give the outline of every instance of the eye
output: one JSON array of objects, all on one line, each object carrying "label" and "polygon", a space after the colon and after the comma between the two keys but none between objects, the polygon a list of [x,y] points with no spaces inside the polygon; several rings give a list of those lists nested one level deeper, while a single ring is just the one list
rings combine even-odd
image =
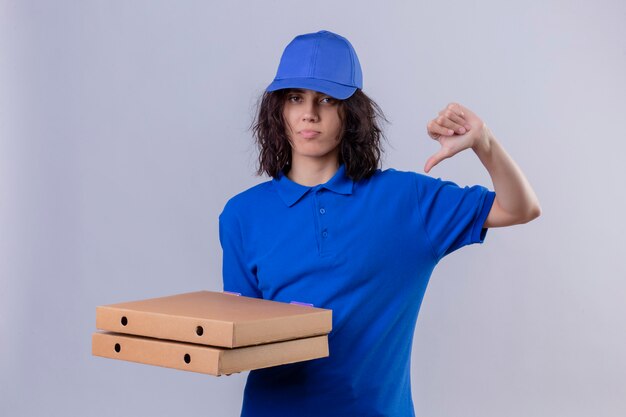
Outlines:
[{"label": "eye", "polygon": [[337,100],[331,97],[328,96],[324,97],[319,101],[325,104],[336,104],[337,102]]},{"label": "eye", "polygon": [[289,95],[287,99],[290,102],[298,102],[300,100],[300,96],[296,95]]}]

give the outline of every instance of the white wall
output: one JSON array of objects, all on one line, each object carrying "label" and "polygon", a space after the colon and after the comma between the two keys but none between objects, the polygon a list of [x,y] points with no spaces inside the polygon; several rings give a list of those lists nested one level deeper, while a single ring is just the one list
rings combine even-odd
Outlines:
[{"label": "white wall", "polygon": [[[418,416],[622,416],[626,414],[626,379],[624,211],[626,82],[626,3],[619,1],[434,2],[292,1],[54,1],[0,0],[0,416],[132,415],[172,416],[182,409],[187,416],[238,416],[245,374],[220,378],[92,357],[89,349],[97,305],[203,289],[221,290],[221,259],[216,218],[228,197],[264,179],[254,176],[255,152],[248,129],[257,98],[273,77],[282,49],[297,34],[327,29],[348,37],[355,46],[364,70],[365,91],[380,104],[391,121],[385,167],[419,171],[438,146],[425,135],[425,123],[450,101],[462,102],[482,117],[525,172],[540,198],[544,215],[529,225],[490,230],[484,245],[468,247],[447,257],[434,272],[417,324],[412,358],[414,403]],[[477,158],[469,152],[439,164],[430,174],[464,184],[492,184]]]}]

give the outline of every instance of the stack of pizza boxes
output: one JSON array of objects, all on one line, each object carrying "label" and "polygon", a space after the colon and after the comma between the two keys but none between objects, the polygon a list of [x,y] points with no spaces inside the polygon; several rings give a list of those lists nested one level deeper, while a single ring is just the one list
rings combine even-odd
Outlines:
[{"label": "stack of pizza boxes", "polygon": [[104,332],[95,332],[92,337],[92,355],[215,375],[227,374],[326,357],[329,353],[328,344],[328,335],[332,327],[332,311],[298,303],[286,303],[247,297],[227,292],[200,291],[158,298],[100,306],[96,310],[96,327]]}]

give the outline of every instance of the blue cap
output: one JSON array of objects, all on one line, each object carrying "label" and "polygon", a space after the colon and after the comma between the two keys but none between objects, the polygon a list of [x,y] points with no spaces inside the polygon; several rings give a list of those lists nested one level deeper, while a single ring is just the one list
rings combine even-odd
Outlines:
[{"label": "blue cap", "polygon": [[324,93],[338,99],[345,99],[351,96],[357,88],[362,89],[363,84],[361,67],[355,50],[346,38],[331,32],[323,30],[316,33],[303,34],[296,37],[288,44],[282,55],[275,79],[267,88],[267,92],[288,88],[297,88],[308,89]]}]

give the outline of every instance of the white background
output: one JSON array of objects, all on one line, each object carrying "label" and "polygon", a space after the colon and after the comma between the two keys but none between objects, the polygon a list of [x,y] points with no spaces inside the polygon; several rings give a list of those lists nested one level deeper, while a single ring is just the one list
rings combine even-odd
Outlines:
[{"label": "white background", "polygon": [[[95,329],[95,306],[204,289],[221,291],[221,255],[216,220],[227,198],[266,178],[254,176],[255,152],[249,129],[258,97],[273,78],[284,46],[297,34],[327,29],[348,37],[356,49],[364,71],[364,91],[379,103],[390,121],[384,166],[420,172],[437,145],[425,133],[426,122],[450,101],[459,101],[481,116],[526,174],[538,194],[544,214],[531,224],[489,231],[485,244],[468,247],[445,258],[433,274],[418,319],[412,357],[412,388],[417,416],[626,416],[626,341],[625,192],[626,3],[622,1],[445,1],[413,2],[315,1],[18,1],[0,0],[0,416],[238,416],[246,373],[219,378],[91,356],[91,334]],[[470,150],[440,164],[429,174],[465,185],[480,184],[493,188],[489,176]]]}]

